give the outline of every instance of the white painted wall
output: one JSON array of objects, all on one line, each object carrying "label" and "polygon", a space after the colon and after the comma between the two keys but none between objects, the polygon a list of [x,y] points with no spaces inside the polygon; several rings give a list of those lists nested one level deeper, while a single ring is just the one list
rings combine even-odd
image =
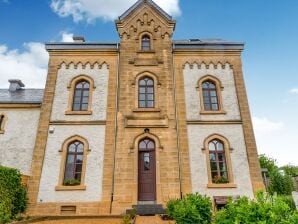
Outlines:
[{"label": "white painted wall", "polygon": [[[52,113],[51,120],[66,120],[79,121],[100,120],[105,120],[106,118],[107,99],[108,89],[109,71],[106,64],[102,65],[100,69],[98,65],[95,65],[93,69],[91,69],[88,63],[84,69],[80,63],[75,69],[73,63],[67,69],[64,63],[58,71],[56,86]],[[84,116],[86,115],[65,115],[65,113],[68,109],[69,95],[71,94],[68,88],[71,80],[80,75],[86,75],[93,78],[95,87],[92,98],[92,105],[91,110],[93,111],[92,115]]]},{"label": "white painted wall", "polygon": [[[55,128],[54,134],[49,134],[46,148],[46,152],[43,166],[41,179],[38,198],[38,201],[47,202],[87,202],[100,201],[102,196],[103,161],[104,157],[105,131],[105,126],[82,125],[80,126],[50,126]],[[59,151],[61,148],[64,141],[68,138],[75,135],[79,135],[88,140],[91,151],[88,153],[87,158],[85,180],[86,190],[81,191],[55,191],[55,188],[58,184],[62,154]]]},{"label": "white painted wall", "polygon": [[[241,125],[188,125],[188,133],[189,145],[190,161],[192,184],[192,188],[193,192],[198,192],[201,194],[205,194],[209,196],[228,196],[245,195],[249,197],[253,197],[253,191],[250,176],[245,144],[242,127]],[[225,189],[213,189],[207,188],[208,179],[207,162],[209,162],[206,157],[206,151],[202,150],[204,147],[204,140],[212,134],[218,134],[223,136],[229,141],[230,145],[234,150],[230,152],[232,167],[234,178],[234,183],[237,184],[237,188]]]},{"label": "white painted wall", "polygon": [[[192,68],[187,64],[183,70],[184,84],[185,97],[186,109],[187,120],[240,120],[240,115],[234,80],[233,71],[227,63],[224,69],[220,65],[215,68],[212,63],[207,69],[205,64],[201,64],[200,69],[197,64],[194,64]],[[221,92],[222,96],[223,110],[228,114],[222,115],[201,115],[200,112],[201,111],[200,106],[201,102],[200,101],[199,91],[197,89],[198,85],[197,84],[202,77],[208,75],[218,78],[221,82],[224,88]]]},{"label": "white painted wall", "polygon": [[0,109],[0,114],[4,114],[7,118],[4,129],[5,133],[0,135],[0,164],[4,166],[15,168],[19,169],[21,173],[26,175],[30,175],[31,169],[32,154],[34,148],[40,114],[40,109]]}]

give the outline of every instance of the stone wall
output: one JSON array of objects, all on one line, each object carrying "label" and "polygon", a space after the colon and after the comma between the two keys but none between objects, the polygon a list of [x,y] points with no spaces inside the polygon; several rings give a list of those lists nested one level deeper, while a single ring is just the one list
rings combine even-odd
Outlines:
[{"label": "stone wall", "polygon": [[[103,167],[104,154],[105,132],[105,126],[91,126],[86,125],[74,126],[69,125],[67,126],[50,126],[55,128],[54,133],[50,134],[48,138],[44,163],[42,171],[41,182],[39,189],[38,200],[40,202],[87,202],[100,201],[102,196],[102,189]],[[62,152],[58,152],[61,150],[64,141],[68,138],[77,135],[84,137],[88,141],[90,150],[87,155],[86,165],[85,182],[86,190],[70,191],[56,191],[54,187],[58,186],[61,163],[65,163],[61,159]]]},{"label": "stone wall", "polygon": [[[188,133],[190,157],[190,161],[192,182],[192,189],[193,193],[198,192],[201,194],[206,194],[210,196],[228,196],[245,195],[249,197],[253,197],[253,191],[250,177],[245,144],[242,127],[241,125],[188,125]],[[206,150],[203,150],[204,146],[204,140],[215,133],[224,137],[229,141],[231,150],[230,152],[232,171],[234,179],[235,188],[220,188],[212,189],[207,187],[208,181],[207,163],[209,162],[206,155]]]},{"label": "stone wall", "polygon": [[0,109],[0,114],[5,114],[5,122],[4,133],[0,135],[0,163],[1,165],[14,168],[19,169],[22,174],[27,175],[31,175],[31,164],[33,151],[36,137],[37,127],[39,119],[40,113],[40,108],[8,109],[4,109]]}]

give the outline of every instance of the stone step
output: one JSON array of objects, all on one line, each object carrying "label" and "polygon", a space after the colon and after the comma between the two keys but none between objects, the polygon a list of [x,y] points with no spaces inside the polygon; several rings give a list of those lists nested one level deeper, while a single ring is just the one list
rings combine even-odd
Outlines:
[{"label": "stone step", "polygon": [[166,212],[166,211],[162,206],[161,204],[141,204],[143,205],[138,204],[140,205],[134,205],[132,206],[134,210],[135,209],[137,215],[148,215],[165,214]]},{"label": "stone step", "polygon": [[137,216],[135,222],[135,224],[173,224],[176,222],[168,220],[166,221],[162,220],[159,216]]}]

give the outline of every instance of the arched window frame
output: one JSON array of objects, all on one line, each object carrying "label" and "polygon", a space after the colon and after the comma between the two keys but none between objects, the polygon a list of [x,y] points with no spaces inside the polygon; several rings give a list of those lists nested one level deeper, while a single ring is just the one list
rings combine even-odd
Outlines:
[{"label": "arched window frame", "polygon": [[[145,32],[143,33],[141,33],[139,37],[140,41],[140,51],[143,52],[152,52],[153,50],[153,39],[151,33]],[[143,47],[143,43],[144,37],[148,37],[149,39],[149,49],[144,49]]]},{"label": "arched window frame", "polygon": [[[208,182],[207,187],[210,188],[236,188],[237,186],[238,185],[234,184],[234,180],[231,161],[230,152],[231,150],[229,141],[226,138],[222,136],[217,134],[213,134],[205,139],[204,144],[204,150],[206,155],[206,159],[208,176]],[[228,183],[213,183],[211,172],[210,157],[209,143],[213,141],[213,140],[217,140],[221,142],[222,142],[224,148],[224,152],[226,163],[228,175]]]},{"label": "arched window frame", "polygon": [[[200,114],[226,114],[226,113],[223,108],[222,97],[222,92],[224,89],[224,88],[221,83],[220,80],[215,77],[210,75],[206,75],[199,80],[197,86],[197,90],[199,91],[200,101]],[[218,110],[206,110],[204,104],[203,87],[203,83],[205,82],[213,82],[216,87],[216,92],[218,104]]]},{"label": "arched window frame", "polygon": [[[159,90],[161,86],[161,85],[156,75],[150,72],[143,72],[139,74],[138,74],[132,84],[135,89],[135,108],[134,110],[135,112],[140,111],[160,111],[159,106]],[[144,78],[145,77],[151,78],[154,82],[154,107],[152,108],[139,108],[139,81]]]},{"label": "arched window frame", "polygon": [[0,134],[4,134],[5,132],[5,124],[7,120],[7,116],[4,114],[0,114]]},{"label": "arched window frame", "polygon": [[[80,136],[76,135],[71,137],[67,139],[63,142],[61,150],[59,150],[61,158],[60,172],[59,176],[59,180],[58,184],[55,189],[56,191],[65,190],[86,190],[85,181],[86,165],[88,152],[90,151],[88,141],[84,138]],[[83,155],[82,168],[80,184],[78,185],[68,186],[64,185],[65,169],[67,160],[68,150],[69,146],[76,141],[80,141],[83,145]]]},{"label": "arched window frame", "polygon": [[[92,101],[93,91],[95,90],[94,81],[91,77],[84,75],[81,75],[74,77],[70,82],[68,86],[69,93],[68,110],[64,113],[67,115],[91,115],[92,113]],[[76,85],[80,82],[82,82],[85,81],[89,83],[89,92],[88,105],[88,109],[84,111],[74,111],[73,108],[74,98]]]}]

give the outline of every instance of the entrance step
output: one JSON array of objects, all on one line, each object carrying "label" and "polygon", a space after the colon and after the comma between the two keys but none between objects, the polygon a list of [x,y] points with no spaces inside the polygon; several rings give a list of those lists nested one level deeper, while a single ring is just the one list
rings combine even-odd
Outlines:
[{"label": "entrance step", "polygon": [[162,206],[161,204],[138,204],[140,205],[134,205],[132,206],[134,210],[135,209],[137,215],[148,215],[165,214],[166,212],[166,211]]},{"label": "entrance step", "polygon": [[135,224],[173,224],[176,222],[167,220],[166,221],[162,220],[159,216],[137,216],[135,222]]}]

